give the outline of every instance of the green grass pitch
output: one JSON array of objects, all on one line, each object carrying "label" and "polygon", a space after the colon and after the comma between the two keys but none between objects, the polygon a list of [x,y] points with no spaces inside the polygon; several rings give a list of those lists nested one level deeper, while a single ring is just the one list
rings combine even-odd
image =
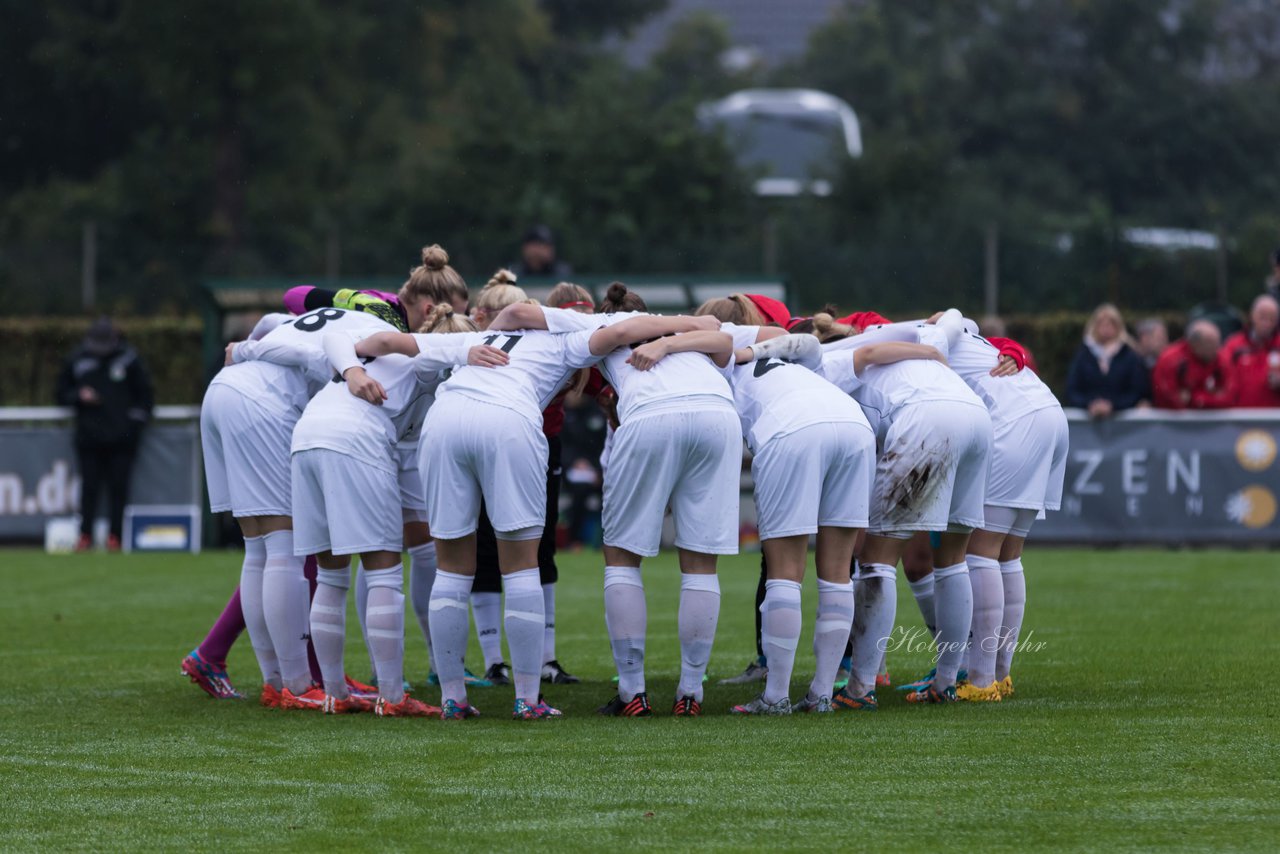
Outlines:
[{"label": "green grass pitch", "polygon": [[[651,561],[645,571],[650,599],[649,688],[657,716],[647,720],[600,719],[592,711],[612,694],[598,555],[564,555],[559,593],[559,659],[586,681],[548,692],[567,717],[537,724],[510,721],[511,689],[473,690],[482,720],[458,723],[266,711],[251,702],[213,702],[178,674],[179,659],[200,639],[236,582],[239,556],[229,552],[189,556],[58,556],[11,549],[0,554],[4,594],[0,601],[0,768],[4,775],[0,848],[393,849],[885,849],[1025,850],[1030,847],[1087,848],[1271,849],[1280,841],[1280,697],[1276,676],[1280,573],[1274,552],[1032,551],[1026,560],[1030,603],[1024,635],[1043,648],[1025,650],[1015,661],[1016,696],[1002,703],[916,708],[888,690],[879,712],[746,720],[728,717],[727,706],[753,696],[754,687],[718,687],[713,680],[739,671],[751,652],[756,555],[724,560],[722,613],[702,720],[667,717],[679,663],[675,632],[676,571],[670,555]],[[792,697],[800,696],[811,666],[812,578]],[[230,658],[231,676],[242,689],[255,689],[253,654],[243,637]],[[888,660],[895,680],[910,679],[929,668],[928,653],[898,651]],[[410,616],[407,665],[415,684],[426,676],[425,647]],[[348,671],[362,679],[369,674],[353,616],[349,622]],[[899,624],[921,625],[905,583],[899,582]]]}]

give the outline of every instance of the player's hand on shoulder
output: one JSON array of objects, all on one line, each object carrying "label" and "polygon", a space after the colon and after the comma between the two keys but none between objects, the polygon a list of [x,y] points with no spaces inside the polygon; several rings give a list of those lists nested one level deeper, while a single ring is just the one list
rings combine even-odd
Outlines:
[{"label": "player's hand on shoulder", "polygon": [[506,366],[509,362],[509,356],[504,350],[487,345],[477,345],[470,348],[468,352],[467,364],[472,366],[493,367]]},{"label": "player's hand on shoulder", "polygon": [[719,331],[721,327],[721,321],[712,315],[701,315],[693,318],[695,329],[705,331]]},{"label": "player's hand on shoulder", "polygon": [[661,338],[636,347],[626,361],[634,368],[641,371],[646,371],[650,369],[667,354],[667,341]]},{"label": "player's hand on shoulder", "polygon": [[224,366],[229,366],[235,363],[234,360],[234,351],[240,342],[233,341],[226,345],[224,353]]},{"label": "player's hand on shoulder", "polygon": [[990,371],[991,377],[1003,377],[1012,376],[1018,373],[1019,369],[1016,360],[1008,355],[999,355],[997,366]]},{"label": "player's hand on shoulder", "polygon": [[350,393],[374,405],[380,405],[388,398],[385,390],[377,380],[369,376],[363,367],[357,366],[346,369],[344,376]]}]

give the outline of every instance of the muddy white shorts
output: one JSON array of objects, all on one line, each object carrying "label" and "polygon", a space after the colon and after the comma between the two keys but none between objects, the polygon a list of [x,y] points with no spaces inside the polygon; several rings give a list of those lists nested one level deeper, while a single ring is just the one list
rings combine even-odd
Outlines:
[{"label": "muddy white shorts", "polygon": [[869,531],[880,534],[907,533],[917,531],[960,531],[981,527],[992,438],[991,422],[986,408],[976,403],[931,400],[903,405],[896,412],[888,428],[876,468]]}]

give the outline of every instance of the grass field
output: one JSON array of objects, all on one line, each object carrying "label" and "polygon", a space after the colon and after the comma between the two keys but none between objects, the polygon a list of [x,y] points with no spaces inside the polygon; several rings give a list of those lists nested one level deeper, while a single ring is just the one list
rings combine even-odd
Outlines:
[{"label": "grass field", "polygon": [[[893,849],[1022,850],[1032,846],[1075,848],[1271,849],[1280,844],[1280,693],[1275,676],[1280,622],[1280,566],[1275,553],[1139,551],[1042,551],[1027,560],[1030,605],[1024,633],[1044,647],[1025,650],[1015,662],[1016,696],[1001,704],[917,708],[889,690],[878,713],[740,720],[726,710],[755,689],[709,686],[702,720],[667,717],[679,663],[675,634],[676,575],[671,557],[658,558],[647,571],[650,598],[649,689],[659,715],[649,720],[600,719],[591,712],[612,693],[597,557],[564,556],[559,594],[559,658],[585,682],[549,692],[567,718],[533,725],[509,721],[510,689],[475,690],[471,697],[487,716],[464,724],[271,712],[247,702],[213,702],[178,674],[179,659],[198,641],[236,582],[239,556],[50,556],[15,549],[2,553],[0,767],[5,775],[0,848],[186,848],[595,849]],[[739,671],[752,651],[752,609],[757,557],[748,554],[724,562],[721,626],[711,667],[713,680]],[[244,637],[229,662],[232,676],[243,689],[254,689],[256,666]],[[928,669],[928,654],[896,652],[889,669],[901,681]],[[793,698],[808,679],[812,590],[806,587],[806,617]],[[425,649],[410,618],[408,673],[418,683],[427,674]],[[920,618],[903,583],[898,622],[917,627]],[[351,643],[347,669],[364,678],[368,667],[363,648]]]}]

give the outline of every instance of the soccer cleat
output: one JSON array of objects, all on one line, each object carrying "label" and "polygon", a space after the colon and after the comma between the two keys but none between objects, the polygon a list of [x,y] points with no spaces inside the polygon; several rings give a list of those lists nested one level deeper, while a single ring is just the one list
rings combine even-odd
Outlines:
[{"label": "soccer cleat", "polygon": [[629,702],[623,702],[619,695],[615,695],[608,702],[597,709],[597,714],[605,716],[632,717],[648,717],[652,714],[646,692],[637,693]]},{"label": "soccer cleat", "polygon": [[861,696],[856,696],[850,692],[847,686],[832,697],[831,703],[833,708],[837,710],[863,711],[874,712],[879,708],[875,690],[872,690]]},{"label": "soccer cleat", "polygon": [[437,686],[440,684],[438,674],[434,670],[430,670],[425,683],[429,686]]},{"label": "soccer cleat", "polygon": [[364,697],[359,696],[351,692],[347,698],[338,698],[326,694],[322,703],[322,711],[326,714],[342,714],[368,712],[374,710],[374,701]]},{"label": "soccer cleat", "polygon": [[941,691],[931,685],[924,689],[908,693],[905,698],[907,702],[919,704],[941,704],[958,702],[958,697],[955,687],[951,686]]},{"label": "soccer cleat", "polygon": [[93,541],[90,535],[86,534],[81,534],[78,538],[74,550],[76,552],[87,552],[93,549]]},{"label": "soccer cleat", "polygon": [[932,668],[924,677],[915,681],[896,686],[896,690],[900,692],[914,692],[921,691],[929,687],[932,683],[936,672],[936,668]]},{"label": "soccer cleat", "polygon": [[1013,695],[1015,693],[1013,683],[1010,675],[1006,675],[1003,680],[1000,680],[996,683],[1003,698]]},{"label": "soccer cleat", "polygon": [[762,694],[747,703],[733,706],[729,710],[731,714],[740,715],[761,715],[772,716],[789,715],[793,712],[789,698],[785,697],[774,703],[767,702]]},{"label": "soccer cleat", "polygon": [[875,681],[876,688],[887,688],[892,686],[890,675],[886,670],[886,672],[877,674]]},{"label": "soccer cleat", "polygon": [[451,699],[445,699],[441,713],[442,720],[461,720],[480,716],[480,712],[475,707],[465,703],[461,704]]},{"label": "soccer cleat", "polygon": [[561,666],[557,660],[553,659],[544,664],[541,673],[541,681],[546,683],[555,684],[575,684],[580,682],[579,678],[570,674]]},{"label": "soccer cleat", "polygon": [[399,703],[391,703],[379,695],[374,708],[375,714],[382,717],[441,717],[441,709],[424,703],[406,694]]},{"label": "soccer cleat", "polygon": [[956,695],[958,699],[971,702],[998,702],[1002,700],[999,684],[994,681],[987,687],[981,688],[967,681],[962,685],[956,685]]},{"label": "soccer cleat", "polygon": [[505,662],[499,661],[488,668],[483,678],[488,681],[490,685],[504,686],[511,684],[511,674],[510,667]]},{"label": "soccer cleat", "polygon": [[692,696],[687,695],[678,698],[673,705],[672,715],[679,717],[696,717],[701,715],[701,707],[699,702]]},{"label": "soccer cleat", "polygon": [[807,695],[792,707],[794,711],[805,713],[830,713],[834,712],[832,698],[825,696],[814,698]]},{"label": "soccer cleat", "polygon": [[486,678],[474,675],[471,671],[464,669],[464,684],[468,687],[477,687],[482,688],[493,687],[495,683]]},{"label": "soccer cleat", "polygon": [[120,552],[122,549],[120,538],[114,534],[110,534],[107,539],[106,546],[106,552],[116,553]]},{"label": "soccer cleat", "polygon": [[843,689],[847,684],[851,676],[852,666],[851,656],[842,657],[833,687],[833,692]]},{"label": "soccer cleat", "polygon": [[322,708],[326,695],[322,687],[314,685],[301,695],[296,695],[286,687],[281,692],[281,698],[278,708],[288,710],[307,710],[318,711]]},{"label": "soccer cleat", "polygon": [[192,650],[181,662],[181,672],[187,675],[190,680],[215,699],[239,699],[243,696],[231,685],[224,663],[214,663],[206,661],[200,656],[197,648]]},{"label": "soccer cleat", "polygon": [[350,694],[369,700],[372,704],[380,695],[376,686],[359,682],[348,675],[343,676]]},{"label": "soccer cleat", "polygon": [[281,700],[281,692],[269,683],[263,685],[260,696],[260,705],[266,708],[278,708]]},{"label": "soccer cleat", "polygon": [[545,703],[540,697],[536,703],[531,705],[524,698],[516,698],[512,714],[513,720],[540,720],[562,716],[561,712]]},{"label": "soccer cleat", "polygon": [[564,713],[560,710],[552,707],[545,701],[544,695],[540,694],[538,696],[536,708],[542,710],[547,716],[554,717],[562,717]]},{"label": "soccer cleat", "polygon": [[736,676],[720,680],[719,684],[726,685],[748,684],[757,681],[764,681],[767,676],[768,670],[765,657],[759,656],[747,665],[743,672]]}]

